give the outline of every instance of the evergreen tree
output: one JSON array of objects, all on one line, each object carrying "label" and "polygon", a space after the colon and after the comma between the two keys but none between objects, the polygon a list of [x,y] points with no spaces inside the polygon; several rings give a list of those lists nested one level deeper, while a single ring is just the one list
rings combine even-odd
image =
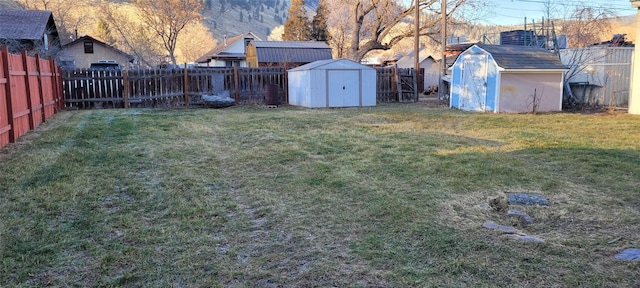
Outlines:
[{"label": "evergreen tree", "polygon": [[284,27],[284,31],[282,39],[285,41],[302,41],[309,40],[309,29],[308,24],[309,20],[306,14],[304,6],[305,4],[304,0],[292,0],[291,8],[288,10],[289,17],[285,23]]},{"label": "evergreen tree", "polygon": [[327,23],[327,19],[329,15],[329,11],[327,7],[326,0],[320,0],[320,1],[317,7],[316,14],[313,18],[310,25],[309,33],[311,39],[318,41],[328,42],[331,38],[328,30]]}]

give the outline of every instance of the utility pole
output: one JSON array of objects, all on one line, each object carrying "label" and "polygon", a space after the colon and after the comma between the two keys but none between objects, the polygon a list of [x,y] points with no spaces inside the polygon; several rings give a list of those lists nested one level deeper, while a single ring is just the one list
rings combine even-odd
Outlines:
[{"label": "utility pole", "polygon": [[419,18],[420,11],[419,10],[419,0],[415,0],[414,26],[414,69],[415,75],[414,94],[414,98],[416,102],[419,100],[418,81],[419,83],[421,77],[420,73],[419,58],[419,27],[420,23]]},{"label": "utility pole", "polygon": [[447,25],[446,20],[447,16],[446,9],[446,0],[441,0],[441,14],[442,20],[441,18],[442,23],[441,48],[442,56],[441,63],[442,69],[440,74],[440,78],[438,90],[438,98],[441,100],[445,99],[445,83],[444,78],[446,75],[447,68],[446,59],[446,37],[447,31],[446,27]]}]

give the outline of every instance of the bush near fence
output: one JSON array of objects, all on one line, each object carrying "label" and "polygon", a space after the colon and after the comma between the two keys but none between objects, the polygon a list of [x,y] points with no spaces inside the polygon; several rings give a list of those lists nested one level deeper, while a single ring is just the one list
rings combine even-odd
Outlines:
[{"label": "bush near fence", "polygon": [[[66,108],[88,109],[137,107],[142,108],[159,108],[182,107],[202,104],[201,96],[205,94],[217,94],[226,91],[239,105],[248,104],[264,104],[266,86],[270,84],[278,86],[279,103],[287,103],[287,73],[283,67],[233,68],[195,67],[180,69],[142,69],[123,71],[82,69],[63,71],[63,89]],[[413,90],[409,91],[415,78],[411,69],[397,69],[393,67],[377,68],[377,81],[376,85],[378,102],[393,102],[414,101]]]},{"label": "bush near fence", "polygon": [[9,53],[7,47],[2,47],[0,54],[0,147],[4,147],[9,143],[15,142],[18,138],[39,125],[58,111],[63,108],[62,90],[61,89],[62,81],[60,69],[54,60],[48,60],[42,59],[38,56],[33,57],[27,56],[26,51],[19,55]]}]

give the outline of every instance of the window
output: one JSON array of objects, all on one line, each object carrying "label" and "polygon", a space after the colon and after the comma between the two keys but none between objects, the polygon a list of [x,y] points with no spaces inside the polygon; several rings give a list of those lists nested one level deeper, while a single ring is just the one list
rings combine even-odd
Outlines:
[{"label": "window", "polygon": [[84,53],[87,54],[92,54],[94,53],[93,46],[93,42],[91,41],[85,41],[84,44]]}]

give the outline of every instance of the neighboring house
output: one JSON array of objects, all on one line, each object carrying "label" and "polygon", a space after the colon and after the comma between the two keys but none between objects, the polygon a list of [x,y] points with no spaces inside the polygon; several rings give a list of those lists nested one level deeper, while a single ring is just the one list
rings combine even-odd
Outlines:
[{"label": "neighboring house", "polygon": [[450,106],[464,110],[475,111],[484,111],[513,113],[561,111],[562,107],[564,74],[567,70],[557,55],[542,48],[521,46],[475,44],[460,54],[452,67],[452,84],[450,98]]},{"label": "neighboring house", "polygon": [[332,53],[331,49],[325,42],[317,41],[252,41],[247,48],[247,62],[249,67],[269,67],[278,66],[295,67],[320,60],[332,59]]},{"label": "neighboring house", "polygon": [[90,36],[83,36],[67,44],[63,45],[58,57],[61,68],[66,69],[71,69],[90,68],[91,63],[96,63],[102,61],[113,61],[119,64],[124,69],[131,69],[134,64],[134,57],[116,48],[94,38]]},{"label": "neighboring house", "polygon": [[575,101],[590,105],[623,106],[629,103],[629,90],[631,78],[631,67],[634,50],[633,45],[625,39],[624,35],[616,34],[611,40],[599,43],[584,48],[560,49],[561,61],[570,69],[567,73],[566,80],[571,88]]},{"label": "neighboring house", "polygon": [[51,12],[38,10],[0,10],[0,46],[7,46],[12,53],[18,53],[22,51],[26,51],[31,54],[38,53],[46,57],[52,56],[57,53],[61,45],[59,35]]},{"label": "neighboring house", "polygon": [[214,67],[233,67],[234,65],[238,67],[247,67],[246,56],[246,49],[250,42],[256,40],[262,40],[252,32],[248,32],[230,38],[226,38],[218,45],[195,61],[199,66]]}]

